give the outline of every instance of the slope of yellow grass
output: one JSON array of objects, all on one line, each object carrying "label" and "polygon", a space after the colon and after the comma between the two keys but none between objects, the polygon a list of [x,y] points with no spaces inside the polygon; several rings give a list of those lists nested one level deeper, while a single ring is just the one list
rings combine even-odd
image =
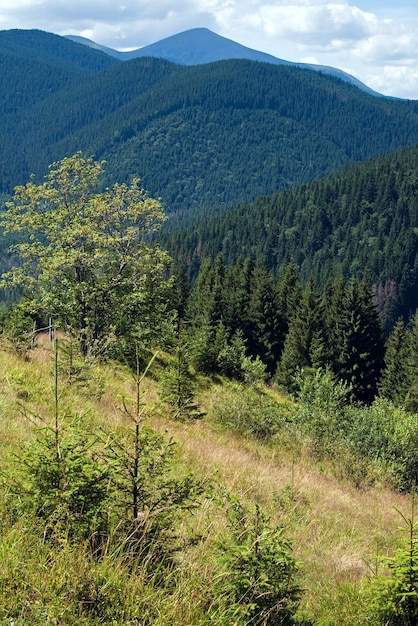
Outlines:
[{"label": "slope of yellow grass", "polygon": [[[408,497],[383,488],[359,489],[347,481],[338,480],[302,454],[292,457],[287,448],[280,448],[280,436],[273,444],[265,445],[218,428],[205,418],[189,422],[179,422],[166,419],[158,398],[158,383],[148,378],[142,386],[147,409],[144,419],[155,429],[171,437],[178,443],[179,463],[238,497],[250,506],[256,503],[279,524],[285,526],[294,543],[294,552],[303,572],[302,585],[305,590],[302,608],[305,615],[323,626],[357,624],[362,584],[376,569],[376,554],[392,553],[395,545],[400,518],[396,508],[408,515],[409,507]],[[22,415],[19,405],[29,406],[31,411],[47,417],[52,405],[54,350],[46,339],[40,338],[37,347],[24,356],[19,356],[4,345],[0,350],[0,449],[4,462],[18,445],[30,438],[33,427]],[[92,427],[96,424],[116,424],[126,420],[121,409],[122,404],[135,396],[134,379],[119,363],[93,364],[84,387],[74,384],[70,389],[62,383],[62,402],[77,412],[85,414]],[[208,500],[194,521],[208,540],[221,535],[226,522],[218,508]],[[222,393],[222,385],[205,390],[205,401]],[[204,560],[205,548],[203,543],[199,549],[199,558]]]}]

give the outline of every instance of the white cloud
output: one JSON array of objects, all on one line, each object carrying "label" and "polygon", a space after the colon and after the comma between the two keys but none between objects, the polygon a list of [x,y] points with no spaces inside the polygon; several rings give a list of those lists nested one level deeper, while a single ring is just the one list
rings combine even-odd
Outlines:
[{"label": "white cloud", "polygon": [[261,12],[265,31],[269,36],[283,36],[287,37],[300,36],[302,41],[322,42],[325,36],[341,34],[358,37],[364,36],[368,30],[368,14],[363,13],[354,7],[340,4],[330,4],[326,5],[314,5],[306,6],[290,5],[279,7],[268,7]]},{"label": "white cloud", "polygon": [[171,0],[121,0],[117,3],[110,0],[1,0],[0,15],[0,28],[38,28],[59,34],[80,34],[105,45],[119,49],[137,48],[190,28],[205,26],[244,45],[293,61],[315,60],[320,64],[333,66],[349,71],[375,89],[389,95],[418,98],[418,8],[409,0],[400,0],[397,5],[391,0],[377,4],[377,0],[359,0],[354,4],[346,0],[185,0],[180,4]]}]

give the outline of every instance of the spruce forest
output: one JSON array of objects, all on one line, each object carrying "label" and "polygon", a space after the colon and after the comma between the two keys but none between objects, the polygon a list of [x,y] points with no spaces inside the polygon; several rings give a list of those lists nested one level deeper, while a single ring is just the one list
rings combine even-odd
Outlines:
[{"label": "spruce forest", "polygon": [[122,61],[63,38],[38,31],[0,32],[2,100],[0,122],[1,263],[0,358],[0,624],[5,625],[266,626],[412,626],[418,620],[418,537],[416,491],[418,476],[418,143],[418,103],[373,96],[331,76],[295,68],[235,59],[186,68],[155,57]]}]

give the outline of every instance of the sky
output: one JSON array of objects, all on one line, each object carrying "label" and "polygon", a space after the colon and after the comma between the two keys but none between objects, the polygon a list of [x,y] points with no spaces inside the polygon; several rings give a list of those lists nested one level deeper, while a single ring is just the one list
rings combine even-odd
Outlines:
[{"label": "sky", "polygon": [[151,0],[0,0],[0,31],[13,28],[28,29],[35,28],[61,35],[79,35],[118,50],[136,49],[191,28],[204,27],[248,47],[268,53],[285,60],[332,66],[348,72],[376,91],[385,95],[418,100],[418,3],[414,0],[267,0]]}]

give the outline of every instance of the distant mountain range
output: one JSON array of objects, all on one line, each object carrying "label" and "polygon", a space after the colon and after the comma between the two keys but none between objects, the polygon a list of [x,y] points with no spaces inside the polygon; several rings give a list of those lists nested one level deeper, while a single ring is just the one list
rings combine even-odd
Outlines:
[{"label": "distant mountain range", "polygon": [[244,46],[234,41],[219,35],[206,28],[195,28],[174,35],[138,49],[126,52],[121,52],[79,36],[67,35],[68,39],[94,48],[123,61],[141,57],[155,57],[164,59],[180,65],[190,66],[204,64],[227,59],[243,59],[268,63],[276,65],[284,65],[317,71],[334,76],[352,84],[373,95],[384,97],[351,75],[341,70],[331,67],[319,65],[293,62],[287,61],[273,56]]},{"label": "distant mountain range", "polygon": [[[250,54],[249,50],[204,30],[189,31],[154,45],[154,56],[150,56],[150,47],[141,49],[139,57],[123,60],[101,50],[44,31],[11,29],[0,33],[0,194],[10,194],[15,186],[26,182],[33,173],[38,180],[47,173],[49,164],[80,151],[106,161],[107,184],[129,181],[138,176],[151,196],[161,198],[169,217],[195,219],[198,213],[210,214],[321,178],[341,168],[418,142],[418,102],[376,96],[337,76],[287,63],[259,62],[267,57],[255,52],[253,59],[237,58],[208,61],[215,56]],[[181,62],[163,59],[164,55]]]}]

